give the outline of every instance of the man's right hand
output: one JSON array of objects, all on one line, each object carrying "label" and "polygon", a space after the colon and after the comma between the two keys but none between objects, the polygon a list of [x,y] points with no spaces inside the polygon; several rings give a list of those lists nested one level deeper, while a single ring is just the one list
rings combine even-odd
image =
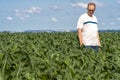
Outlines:
[{"label": "man's right hand", "polygon": [[84,44],[80,44],[80,48],[83,49],[84,48]]}]

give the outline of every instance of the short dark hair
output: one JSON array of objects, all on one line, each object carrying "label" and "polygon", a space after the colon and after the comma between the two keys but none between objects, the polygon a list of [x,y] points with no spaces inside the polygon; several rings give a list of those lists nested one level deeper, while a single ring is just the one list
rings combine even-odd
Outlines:
[{"label": "short dark hair", "polygon": [[87,8],[88,10],[89,5],[94,5],[95,9],[96,8],[96,4],[91,2],[92,3],[88,3]]}]

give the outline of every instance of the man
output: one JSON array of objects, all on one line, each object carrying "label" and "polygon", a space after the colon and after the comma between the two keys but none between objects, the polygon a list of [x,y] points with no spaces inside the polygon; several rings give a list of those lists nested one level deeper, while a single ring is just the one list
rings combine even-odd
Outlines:
[{"label": "man", "polygon": [[99,37],[98,28],[97,24],[97,20],[96,16],[93,15],[96,8],[96,5],[93,3],[89,3],[87,6],[87,13],[82,14],[79,18],[77,26],[78,32],[78,36],[80,44],[80,46],[84,45],[86,49],[87,48],[89,47],[96,50],[97,52],[100,45],[101,46],[100,40]]}]

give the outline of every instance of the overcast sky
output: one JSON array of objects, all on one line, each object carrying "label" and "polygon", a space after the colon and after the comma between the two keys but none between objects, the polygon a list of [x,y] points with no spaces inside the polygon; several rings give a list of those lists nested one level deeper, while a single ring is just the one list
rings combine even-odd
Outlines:
[{"label": "overcast sky", "polygon": [[120,29],[120,0],[0,0],[0,31],[16,31],[35,30],[76,30],[77,21],[80,15],[86,12],[86,6],[88,2],[95,2],[97,6],[97,8],[95,12],[96,17],[97,15],[98,21],[99,30],[104,30],[109,29],[109,30],[113,29],[117,30]]}]

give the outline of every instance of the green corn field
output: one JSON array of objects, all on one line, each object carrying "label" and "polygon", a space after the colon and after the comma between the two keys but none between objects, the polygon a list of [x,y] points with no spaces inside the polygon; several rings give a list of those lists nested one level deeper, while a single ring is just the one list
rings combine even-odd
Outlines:
[{"label": "green corn field", "polygon": [[96,53],[91,49],[80,48],[78,38],[77,36],[77,32],[53,32],[49,33],[45,32],[41,33],[18,32],[20,33],[1,32],[0,35],[0,80],[120,80],[120,32],[101,32],[100,34],[100,38],[102,47],[100,49],[98,53]]}]

